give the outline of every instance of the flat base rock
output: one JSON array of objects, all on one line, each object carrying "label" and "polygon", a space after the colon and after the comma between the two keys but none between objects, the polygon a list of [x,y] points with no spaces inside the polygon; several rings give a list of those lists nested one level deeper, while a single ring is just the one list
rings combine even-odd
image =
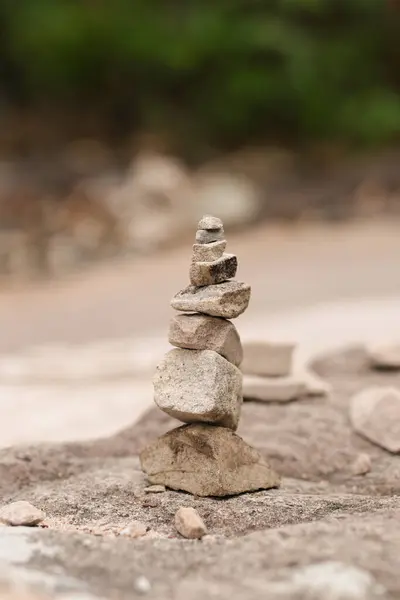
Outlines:
[{"label": "flat base rock", "polygon": [[249,341],[243,342],[243,350],[244,356],[241,368],[242,372],[247,375],[254,375],[270,377],[282,377],[290,374],[292,369],[293,355],[295,344],[282,342],[254,341]]},{"label": "flat base rock", "polygon": [[249,304],[251,292],[251,286],[245,283],[234,281],[227,282],[203,287],[189,286],[174,296],[171,302],[172,308],[178,311],[187,312],[196,312],[226,319],[232,319],[237,317],[243,313],[247,308]]},{"label": "flat base rock", "polygon": [[192,262],[189,273],[191,284],[195,286],[207,286],[221,283],[226,281],[235,277],[238,265],[237,257],[232,254],[223,254],[223,256],[217,260],[210,262]]},{"label": "flat base rock", "polygon": [[190,315],[177,315],[170,320],[169,339],[170,344],[177,347],[195,350],[213,350],[225,358],[235,366],[239,366],[242,361],[243,355],[242,347],[239,335],[237,329],[230,321],[225,319],[198,314]]},{"label": "flat base rock", "polygon": [[244,400],[251,400],[267,402],[288,402],[299,398],[307,394],[307,386],[305,380],[293,375],[282,377],[262,377],[254,375],[243,375],[243,396]]},{"label": "flat base rock", "polygon": [[185,491],[200,497],[217,496],[230,496],[246,492],[271,488],[279,486],[280,478],[257,451],[228,429],[198,424],[193,424],[174,429],[147,446],[140,455],[141,464],[151,483],[165,485],[172,489]]},{"label": "flat base rock", "polygon": [[242,403],[242,375],[239,369],[217,353],[211,350],[200,350],[174,349],[167,353],[158,366],[154,378],[154,400],[158,407],[167,414],[185,423],[200,422],[212,423],[235,429],[238,425]]}]

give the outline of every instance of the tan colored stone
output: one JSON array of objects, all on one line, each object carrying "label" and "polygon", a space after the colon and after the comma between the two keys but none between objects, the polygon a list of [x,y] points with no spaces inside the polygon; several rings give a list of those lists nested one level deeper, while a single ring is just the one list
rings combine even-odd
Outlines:
[{"label": "tan colored stone", "polygon": [[306,386],[304,382],[296,376],[276,377],[263,377],[252,375],[243,375],[243,396],[244,400],[250,400],[268,402],[287,402],[298,399],[306,394]]},{"label": "tan colored stone", "polygon": [[147,486],[144,490],[145,493],[148,494],[153,494],[164,493],[166,490],[165,486],[161,485],[150,485],[152,486]]},{"label": "tan colored stone", "polygon": [[400,370],[400,344],[394,344],[390,345],[381,345],[367,348],[367,353],[372,367],[384,370]]},{"label": "tan colored stone", "polygon": [[400,453],[400,390],[390,387],[370,387],[358,393],[352,397],[350,405],[350,417],[351,423],[355,431],[369,440],[374,443],[393,453]]},{"label": "tan colored stone", "polygon": [[175,295],[171,301],[171,305],[174,310],[185,312],[197,312],[208,315],[230,319],[236,318],[246,310],[250,301],[251,289],[250,285],[241,282],[233,281],[229,281],[216,285],[212,285],[204,287],[189,286]]},{"label": "tan colored stone", "polygon": [[188,539],[201,539],[207,533],[207,529],[202,519],[196,510],[192,507],[180,507],[175,515],[175,526],[179,534]]},{"label": "tan colored stone", "polygon": [[215,217],[211,215],[204,215],[200,221],[199,220],[198,227],[196,227],[200,230],[214,230],[223,229],[223,224],[222,220],[217,217]]},{"label": "tan colored stone", "polygon": [[153,442],[143,450],[140,456],[142,468],[152,483],[163,484],[175,490],[182,490],[198,496],[228,496],[256,490],[278,487],[280,483],[279,477],[257,451],[229,429],[201,424],[192,424],[172,430]]},{"label": "tan colored stone", "polygon": [[242,360],[243,356],[242,348],[240,338],[236,328],[229,320],[198,314],[190,315],[176,315],[170,320],[169,341],[175,347],[197,350],[213,350],[225,358],[235,366],[239,366]]},{"label": "tan colored stone", "polygon": [[134,539],[142,537],[146,535],[148,531],[149,527],[143,523],[139,521],[133,521],[123,529],[120,533],[121,536],[129,537]]},{"label": "tan colored stone", "polygon": [[30,503],[25,501],[17,501],[4,506],[0,510],[0,522],[10,526],[35,526],[44,520],[45,516],[44,512],[34,506]]},{"label": "tan colored stone", "polygon": [[293,353],[295,345],[291,343],[259,341],[247,341],[243,343],[243,361],[241,367],[242,372],[247,375],[254,375],[270,377],[277,377],[289,375],[291,373],[292,365]]},{"label": "tan colored stone", "polygon": [[233,278],[236,274],[238,265],[237,257],[232,254],[225,254],[219,259],[212,262],[192,262],[189,274],[191,284],[195,286],[206,286],[221,283]]},{"label": "tan colored stone", "polygon": [[209,244],[218,241],[224,240],[224,229],[212,230],[207,230],[199,229],[196,233],[196,242],[199,244]]},{"label": "tan colored stone", "polygon": [[226,248],[227,243],[226,240],[222,240],[207,244],[193,244],[192,261],[195,262],[211,262],[217,260],[221,258]]},{"label": "tan colored stone", "polygon": [[157,368],[154,379],[155,401],[158,407],[170,416],[187,423],[196,422],[203,422],[221,425],[236,430],[239,420],[242,402],[242,376],[241,371],[213,350],[204,350],[200,351],[183,349],[174,349],[167,353]]},{"label": "tan colored stone", "polygon": [[370,472],[372,466],[371,457],[366,453],[360,453],[356,458],[353,463],[351,468],[352,474],[357,476],[360,475],[364,475]]}]

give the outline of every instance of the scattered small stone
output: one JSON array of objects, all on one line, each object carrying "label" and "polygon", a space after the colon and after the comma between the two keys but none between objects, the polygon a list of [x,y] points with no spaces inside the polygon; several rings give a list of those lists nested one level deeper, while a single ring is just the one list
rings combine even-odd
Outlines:
[{"label": "scattered small stone", "polygon": [[204,215],[200,221],[199,222],[197,228],[199,230],[218,230],[223,229],[223,224],[222,220],[217,217],[215,217],[211,215]]},{"label": "scattered small stone", "polygon": [[224,240],[224,229],[210,230],[199,229],[196,234],[196,242],[200,244],[207,244],[215,242]]},{"label": "scattered small stone", "polygon": [[235,277],[238,265],[237,256],[230,254],[225,254],[219,259],[212,262],[192,262],[189,274],[191,284],[195,286],[207,286],[222,283]]},{"label": "scattered small stone", "polygon": [[153,494],[164,493],[166,490],[165,486],[161,485],[152,485],[145,488],[144,491],[147,494]]},{"label": "scattered small stone", "polygon": [[133,521],[123,529],[120,533],[121,536],[129,537],[134,539],[145,536],[148,530],[148,526],[141,522],[137,521]]},{"label": "scattered small stone", "polygon": [[253,375],[269,377],[280,377],[289,375],[292,369],[292,365],[294,348],[294,344],[288,343],[274,343],[262,341],[249,341],[243,343],[243,352],[244,356],[241,368],[242,372],[247,375]]},{"label": "scattered small stone", "polygon": [[283,377],[263,377],[252,375],[243,375],[243,399],[248,400],[270,402],[289,402],[300,398],[305,395],[307,389],[304,381],[295,376],[290,375]]},{"label": "scattered small stone", "polygon": [[207,533],[207,529],[202,519],[196,510],[191,507],[180,507],[175,515],[175,526],[178,532],[184,537],[188,539],[200,539]]},{"label": "scattered small stone", "polygon": [[307,369],[305,369],[295,373],[296,377],[303,382],[306,388],[305,395],[310,396],[326,396],[330,394],[332,390],[332,387],[329,382],[326,381],[322,378],[313,372]]},{"label": "scattered small stone", "polygon": [[148,594],[151,590],[151,584],[149,580],[144,576],[140,576],[135,580],[134,584],[134,588],[136,592],[143,595]]},{"label": "scattered small stone", "polygon": [[370,387],[352,397],[350,407],[350,417],[351,423],[355,431],[369,440],[374,443],[393,453],[400,453],[400,391],[395,388],[389,387]]},{"label": "scattered small stone", "polygon": [[0,522],[10,526],[35,526],[42,522],[45,518],[45,513],[28,502],[26,501],[17,501],[0,508]]},{"label": "scattered small stone", "polygon": [[226,428],[201,424],[192,424],[173,429],[150,444],[141,452],[140,459],[142,468],[152,483],[165,485],[172,489],[185,491],[201,497],[212,496],[221,497],[280,486],[280,479],[259,452],[230,430]]},{"label": "scattered small stone", "polygon": [[236,430],[239,420],[242,402],[242,375],[238,368],[214,351],[208,350],[199,351],[180,349],[175,349],[167,353],[157,368],[156,374],[154,378],[154,400],[158,407],[169,415],[183,422],[204,422],[222,425]]},{"label": "scattered small stone", "polygon": [[251,288],[248,284],[235,281],[229,281],[224,283],[202,287],[189,286],[175,295],[170,304],[174,310],[185,312],[196,312],[226,319],[232,319],[237,317],[247,309],[250,300]]},{"label": "scattered small stone", "polygon": [[400,370],[400,344],[395,344],[393,345],[384,345],[367,348],[367,354],[372,367],[381,370]]},{"label": "scattered small stone", "polygon": [[142,507],[145,508],[155,508],[159,507],[161,503],[159,499],[153,495],[150,495],[142,500]]},{"label": "scattered small stone", "polygon": [[371,459],[369,455],[365,453],[360,453],[356,458],[352,465],[351,471],[353,475],[365,475],[371,471],[372,464]]},{"label": "scattered small stone", "polygon": [[193,244],[192,261],[195,262],[211,262],[217,260],[222,257],[227,245],[226,240],[219,241],[207,244]]},{"label": "scattered small stone", "polygon": [[218,353],[235,366],[239,366],[243,357],[242,347],[239,335],[234,325],[229,320],[204,315],[195,314],[191,315],[177,315],[170,320],[169,341],[173,346],[194,350],[212,350]]}]

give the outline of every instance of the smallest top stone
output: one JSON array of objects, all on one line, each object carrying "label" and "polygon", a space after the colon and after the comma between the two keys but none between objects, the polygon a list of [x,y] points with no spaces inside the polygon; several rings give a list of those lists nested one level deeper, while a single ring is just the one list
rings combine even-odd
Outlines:
[{"label": "smallest top stone", "polygon": [[215,230],[223,230],[223,225],[222,220],[218,218],[211,215],[204,215],[198,224],[198,230],[214,231]]}]

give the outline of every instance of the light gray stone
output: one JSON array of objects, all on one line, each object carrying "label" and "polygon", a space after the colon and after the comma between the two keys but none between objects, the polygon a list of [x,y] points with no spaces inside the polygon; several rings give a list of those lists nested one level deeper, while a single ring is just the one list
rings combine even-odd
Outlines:
[{"label": "light gray stone", "polygon": [[207,230],[199,229],[196,233],[196,242],[199,244],[207,244],[215,242],[224,240],[224,229],[212,230]]},{"label": "light gray stone", "polygon": [[369,440],[374,443],[393,453],[400,453],[400,390],[390,387],[370,387],[358,393],[352,397],[350,405],[350,417],[351,423],[355,431]]},{"label": "light gray stone", "polygon": [[44,520],[45,514],[39,509],[34,506],[30,503],[25,501],[17,501],[4,506],[0,510],[0,522],[12,526],[35,526]]},{"label": "light gray stone", "polygon": [[172,309],[184,312],[197,312],[208,315],[230,319],[236,318],[246,310],[250,301],[251,289],[250,285],[241,282],[233,281],[229,281],[224,283],[202,287],[189,286],[174,296],[171,302]]},{"label": "light gray stone", "polygon": [[295,376],[275,377],[262,377],[254,375],[243,375],[243,396],[244,400],[251,400],[269,402],[288,402],[300,398],[306,394],[306,387],[305,382]]},{"label": "light gray stone", "polygon": [[228,496],[256,490],[278,487],[280,482],[279,477],[257,451],[229,429],[201,424],[193,424],[172,430],[156,440],[143,450],[140,456],[142,468],[153,483],[163,484],[175,490],[182,490],[198,496]]},{"label": "light gray stone", "polygon": [[219,259],[212,262],[192,262],[189,273],[191,284],[195,286],[206,286],[221,283],[233,278],[236,274],[238,265],[237,257],[232,254],[225,254]]},{"label": "light gray stone", "polygon": [[165,486],[159,485],[150,485],[152,486],[147,486],[144,490],[145,493],[148,494],[153,494],[164,493],[166,490]]},{"label": "light gray stone", "polygon": [[200,539],[207,533],[207,529],[202,519],[196,510],[192,507],[180,507],[175,515],[175,526],[179,534],[188,539]]},{"label": "light gray stone", "polygon": [[257,341],[247,341],[243,343],[243,353],[244,355],[241,369],[244,374],[272,377],[288,376],[291,372],[295,345],[291,343],[279,342]]},{"label": "light gray stone", "polygon": [[206,350],[201,351],[181,349],[174,349],[167,353],[157,368],[154,379],[155,401],[158,407],[171,416],[186,423],[203,422],[222,425],[236,430],[239,420],[242,402],[242,374],[236,367],[214,351]]},{"label": "light gray stone", "polygon": [[227,243],[225,239],[220,241],[214,242],[207,244],[193,244],[192,261],[195,262],[211,262],[217,260],[221,258],[226,248]]},{"label": "light gray stone", "polygon": [[198,314],[190,315],[177,315],[172,318],[170,322],[169,337],[169,342],[176,347],[194,350],[213,350],[225,358],[235,366],[239,366],[243,357],[242,347],[239,335],[235,326],[229,320]]},{"label": "light gray stone", "polygon": [[223,229],[223,224],[222,220],[218,218],[211,215],[204,215],[198,224],[198,229],[201,230],[214,230]]}]

